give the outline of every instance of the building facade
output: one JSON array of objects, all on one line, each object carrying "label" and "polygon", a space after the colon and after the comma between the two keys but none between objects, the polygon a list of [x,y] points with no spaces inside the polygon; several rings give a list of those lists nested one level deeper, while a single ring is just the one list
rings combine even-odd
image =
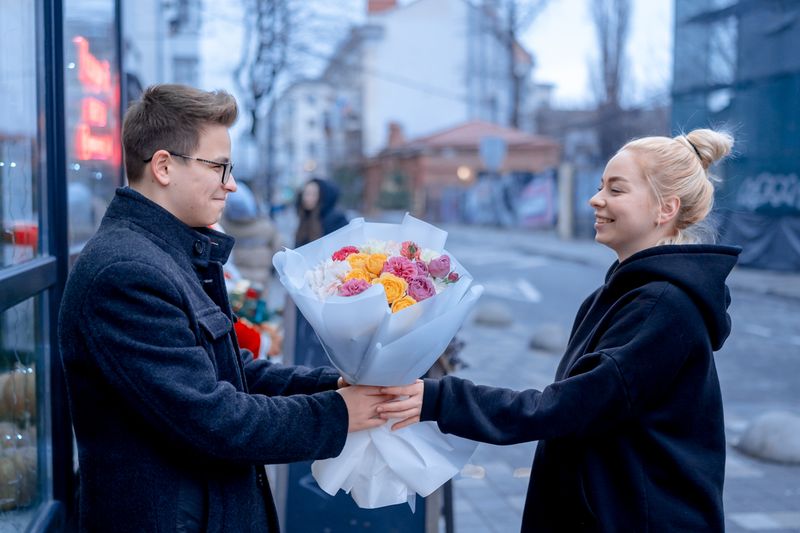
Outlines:
[{"label": "building facade", "polygon": [[736,138],[735,155],[718,169],[724,179],[717,195],[720,216],[719,229],[722,241],[743,246],[740,265],[779,270],[800,270],[800,56],[795,52],[800,46],[800,3],[777,0],[745,1],[723,0],[676,0],[673,102],[673,128],[680,132],[699,127],[727,125]]},{"label": "building facade", "polygon": [[[301,80],[288,87],[277,100],[272,111],[274,115],[274,162],[275,190],[295,191],[313,176],[329,176],[327,127],[330,119],[330,110],[335,104],[332,88],[326,82],[319,80]],[[267,145],[269,141],[265,140],[261,145]]]},{"label": "building facade", "polygon": [[511,119],[511,61],[516,62],[515,68],[522,70],[527,84],[520,93],[528,94],[533,63],[531,56],[517,45],[514,54],[509,54],[503,39],[501,20],[489,3],[477,4],[463,0],[419,0],[400,7],[393,1],[372,1],[368,2],[367,24],[353,30],[331,60],[324,77],[336,87],[335,80],[343,78],[342,72],[348,72],[352,81],[348,87],[348,98],[360,115],[363,155],[373,156],[386,146],[388,123],[400,123],[410,137],[420,136],[471,120],[480,120],[508,126]]}]

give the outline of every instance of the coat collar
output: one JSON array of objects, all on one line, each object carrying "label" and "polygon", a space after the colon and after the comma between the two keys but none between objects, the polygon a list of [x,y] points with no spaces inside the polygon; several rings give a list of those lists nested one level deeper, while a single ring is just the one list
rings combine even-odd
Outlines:
[{"label": "coat collar", "polygon": [[106,214],[108,218],[125,220],[136,225],[153,236],[158,243],[174,257],[180,260],[189,259],[194,266],[205,268],[209,262],[226,263],[236,239],[223,233],[207,228],[193,228],[185,224],[168,211],[140,193],[128,187],[118,188]]}]

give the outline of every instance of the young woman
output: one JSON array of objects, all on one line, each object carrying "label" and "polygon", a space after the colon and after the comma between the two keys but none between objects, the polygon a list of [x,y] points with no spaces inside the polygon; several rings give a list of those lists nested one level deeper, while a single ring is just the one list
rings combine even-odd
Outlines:
[{"label": "young woman", "polygon": [[725,448],[721,395],[713,357],[730,332],[729,293],[724,283],[740,252],[738,247],[698,244],[697,232],[712,207],[713,189],[707,167],[729,153],[733,140],[727,135],[706,129],[673,138],[651,137],[629,142],[608,162],[597,193],[589,201],[595,212],[596,240],[616,251],[618,258],[606,275],[605,283],[584,301],[576,316],[565,355],[558,366],[555,382],[543,390],[518,391],[482,386],[455,377],[381,389],[385,394],[406,395],[410,398],[378,406],[384,418],[402,419],[394,429],[422,420],[437,421],[441,431],[484,442],[503,445],[538,440],[522,522],[522,531],[585,531],[632,532],[723,531],[722,491],[724,474]]}]

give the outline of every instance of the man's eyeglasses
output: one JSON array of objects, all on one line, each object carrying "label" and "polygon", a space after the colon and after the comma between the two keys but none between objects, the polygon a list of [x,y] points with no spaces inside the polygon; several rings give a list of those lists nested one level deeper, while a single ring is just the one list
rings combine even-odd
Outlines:
[{"label": "man's eyeglasses", "polygon": [[[167,151],[172,157],[179,157],[185,159],[198,161],[210,166],[215,169],[222,169],[221,180],[223,185],[227,183],[231,175],[234,166],[232,162],[221,162],[208,160],[184,155]],[[148,163],[153,159],[153,155],[149,158],[142,161]]]}]

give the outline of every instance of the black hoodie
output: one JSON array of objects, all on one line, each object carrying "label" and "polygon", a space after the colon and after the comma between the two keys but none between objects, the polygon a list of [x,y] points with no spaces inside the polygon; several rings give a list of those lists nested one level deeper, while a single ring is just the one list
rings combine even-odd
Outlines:
[{"label": "black hoodie", "polygon": [[674,245],[649,248],[611,266],[604,285],[583,301],[575,320],[567,349],[559,365],[554,383],[542,390],[515,391],[481,386],[453,377],[426,381],[421,420],[436,420],[442,431],[480,441],[503,445],[538,440],[522,523],[522,531],[587,531],[630,532],[723,531],[722,489],[724,476],[725,446],[721,395],[713,355],[730,333],[729,294],[725,281],[741,251],[738,247],[706,245]]}]

